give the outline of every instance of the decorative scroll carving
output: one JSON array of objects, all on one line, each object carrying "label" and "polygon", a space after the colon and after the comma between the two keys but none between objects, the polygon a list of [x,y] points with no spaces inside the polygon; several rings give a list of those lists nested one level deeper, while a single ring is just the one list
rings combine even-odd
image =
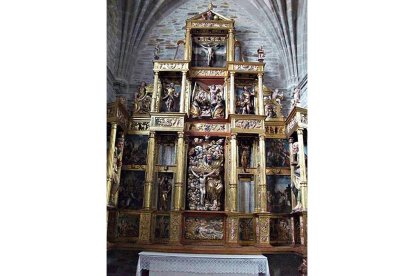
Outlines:
[{"label": "decorative scroll carving", "polygon": [[224,222],[223,218],[214,218],[192,217],[185,217],[185,230],[184,235],[185,239],[190,240],[222,240],[224,236]]},{"label": "decorative scroll carving", "polygon": [[180,213],[172,213],[170,217],[170,242],[179,242],[180,238],[181,219],[181,217]]},{"label": "decorative scroll carving", "polygon": [[187,70],[187,63],[177,62],[156,62],[154,65],[154,70],[167,70],[165,71],[171,70],[176,71]]},{"label": "decorative scroll carving", "polygon": [[237,237],[238,223],[238,219],[235,217],[230,217],[226,220],[228,220],[228,232],[229,238],[228,238],[230,242],[237,242]]},{"label": "decorative scroll carving", "polygon": [[259,68],[261,68],[257,65],[238,64],[234,64],[234,69],[240,71],[259,71]]},{"label": "decorative scroll carving", "polygon": [[208,132],[226,132],[226,124],[216,124],[198,123],[194,123],[189,126],[189,131]]},{"label": "decorative scroll carving", "polygon": [[146,241],[146,242],[150,240],[150,232],[151,218],[151,214],[149,213],[141,213],[140,225],[139,238],[140,241]]},{"label": "decorative scroll carving", "polygon": [[180,117],[155,117],[155,126],[164,127],[183,127],[184,125],[184,119]]},{"label": "decorative scroll carving", "polygon": [[260,239],[260,243],[269,243],[269,229],[270,231],[269,222],[269,218],[267,217],[259,217],[259,223]]},{"label": "decorative scroll carving", "polygon": [[134,131],[148,131],[150,126],[150,125],[149,121],[131,121],[129,126],[129,130]]},{"label": "decorative scroll carving", "polygon": [[224,149],[223,145],[224,139],[210,139],[207,136],[206,139],[194,138],[191,142],[188,154],[189,155],[187,199],[189,210],[221,210],[222,206],[222,192],[224,188],[223,175]]},{"label": "decorative scroll carving", "polygon": [[262,127],[262,121],[260,120],[251,120],[241,119],[237,119],[235,122],[235,127],[245,129],[261,129]]},{"label": "decorative scroll carving", "polygon": [[198,28],[231,28],[231,23],[212,22],[191,22],[191,27]]},{"label": "decorative scroll carving", "polygon": [[223,70],[204,69],[195,69],[190,72],[190,77],[194,78],[195,77],[224,77],[225,75],[225,71]]}]

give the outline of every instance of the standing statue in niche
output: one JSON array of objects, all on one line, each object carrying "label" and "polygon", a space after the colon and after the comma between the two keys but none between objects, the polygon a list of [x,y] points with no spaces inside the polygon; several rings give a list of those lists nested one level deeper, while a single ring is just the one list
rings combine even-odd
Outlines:
[{"label": "standing statue in niche", "polygon": [[246,171],[247,173],[247,168],[249,167],[250,151],[249,147],[248,145],[244,145],[242,146],[241,163],[242,167],[245,173]]},{"label": "standing statue in niche", "polygon": [[167,211],[168,209],[168,194],[170,193],[172,185],[170,181],[171,179],[166,176],[164,176],[159,180],[160,194],[160,210],[163,211]]},{"label": "standing statue in niche", "polygon": [[178,98],[179,96],[178,92],[177,94],[174,87],[174,83],[170,83],[165,89],[166,93],[162,100],[165,101],[166,106],[166,110],[169,112],[173,112],[174,110],[175,99],[173,98]]},{"label": "standing statue in niche", "polygon": [[251,93],[246,86],[244,86],[241,95],[237,104],[240,108],[239,114],[249,114],[254,113],[253,106],[253,104],[254,100],[252,99],[255,95],[255,92],[253,88]]},{"label": "standing statue in niche", "polygon": [[297,164],[299,163],[298,156],[299,149],[298,142],[294,142],[292,146],[293,156],[292,165],[294,165],[294,171],[292,179],[292,190],[296,198],[296,202],[297,202],[296,206],[292,209],[292,212],[298,212],[302,210],[302,198],[301,194],[300,177],[300,166]]}]

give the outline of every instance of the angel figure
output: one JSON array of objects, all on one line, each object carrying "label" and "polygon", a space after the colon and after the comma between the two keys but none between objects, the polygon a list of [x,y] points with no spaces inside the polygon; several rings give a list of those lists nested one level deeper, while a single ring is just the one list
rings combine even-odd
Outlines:
[{"label": "angel figure", "polygon": [[178,98],[179,94],[175,92],[174,83],[169,84],[165,90],[166,90],[166,95],[161,99],[164,101],[166,101],[166,107],[168,112],[172,112],[173,110],[175,101],[174,98]]},{"label": "angel figure", "polygon": [[209,173],[205,174],[206,173],[201,173],[200,175],[196,174],[193,170],[193,168],[190,168],[191,171],[193,175],[197,178],[198,178],[200,186],[200,205],[203,206],[204,206],[204,201],[206,193],[206,179],[216,171],[214,170]]}]

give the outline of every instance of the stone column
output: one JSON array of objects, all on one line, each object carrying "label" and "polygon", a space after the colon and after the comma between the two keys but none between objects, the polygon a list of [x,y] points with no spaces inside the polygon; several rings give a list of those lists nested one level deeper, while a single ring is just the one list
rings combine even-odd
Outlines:
[{"label": "stone column", "polygon": [[264,115],[264,108],[263,91],[263,73],[258,73],[258,103],[259,107],[258,109],[259,115]]},{"label": "stone column", "polygon": [[157,72],[154,72],[154,79],[153,92],[151,102],[151,112],[158,112],[158,110],[156,110],[156,102],[158,90],[158,86],[159,72],[155,71]]},{"label": "stone column", "polygon": [[185,111],[185,101],[186,83],[186,71],[182,71],[182,82],[181,86],[180,101],[180,107],[179,111],[180,113],[184,113]]},{"label": "stone column", "polygon": [[235,74],[234,72],[230,72],[230,99],[229,114],[235,114],[235,79]]},{"label": "stone column", "polygon": [[266,160],[265,139],[265,135],[263,134],[259,134],[259,152],[258,150],[259,158],[259,162],[260,166],[258,166],[259,170],[259,174],[260,182],[258,186],[258,191],[256,199],[258,203],[257,207],[258,206],[260,210],[260,212],[267,212],[267,205],[266,184]]},{"label": "stone column", "polygon": [[173,210],[176,211],[183,209],[182,203],[183,201],[183,191],[184,169],[184,160],[185,158],[184,153],[185,149],[184,144],[184,132],[178,132],[177,147],[176,157],[177,163],[177,167],[175,180],[174,191],[174,195]]},{"label": "stone column", "polygon": [[191,49],[192,45],[191,44],[191,30],[190,28],[186,28],[185,43],[184,60],[190,60],[191,54]]},{"label": "stone column", "polygon": [[113,164],[115,148],[116,135],[117,127],[117,123],[115,122],[111,122],[111,126],[110,141],[109,148],[107,154],[107,195],[107,204],[109,204],[110,197],[112,185],[112,181],[113,169]]},{"label": "stone column", "polygon": [[234,34],[233,29],[229,29],[228,40],[228,61],[234,61]]},{"label": "stone column", "polygon": [[231,153],[231,157],[230,168],[231,166],[229,189],[230,187],[229,198],[229,204],[230,202],[229,211],[232,212],[236,212],[237,210],[237,139],[236,141],[237,134],[231,134],[230,147]]},{"label": "stone column", "polygon": [[298,142],[299,149],[298,156],[298,160],[300,168],[300,185],[302,201],[302,208],[303,210],[307,210],[307,180],[306,169],[305,156],[304,145],[303,132],[303,128],[298,128],[297,130]]},{"label": "stone column", "polygon": [[151,197],[153,182],[154,176],[154,172],[155,150],[155,133],[154,131],[150,131],[149,140],[148,139],[147,160],[146,173],[145,177],[144,198],[144,209],[147,210],[151,209]]}]

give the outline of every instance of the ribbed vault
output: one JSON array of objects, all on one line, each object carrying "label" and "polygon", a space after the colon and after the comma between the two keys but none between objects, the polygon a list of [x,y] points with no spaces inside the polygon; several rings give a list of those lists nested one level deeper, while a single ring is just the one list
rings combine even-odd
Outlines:
[{"label": "ribbed vault", "polygon": [[[108,101],[112,101],[117,94],[131,97],[137,84],[142,80],[149,82],[152,80],[152,54],[156,43],[160,43],[161,53],[161,58],[170,59],[174,57],[176,41],[184,36],[184,25],[186,19],[207,9],[208,1],[204,0],[108,0],[107,8],[108,16],[107,27],[108,49]],[[265,84],[272,89],[276,88],[290,90],[294,86],[299,84],[302,88],[302,93],[306,94],[307,64],[306,30],[307,14],[307,0],[216,0],[214,10],[236,20],[236,39],[241,41],[246,61],[255,61],[258,45],[264,45],[266,56]],[[302,95],[302,106],[306,106],[306,95]]]}]

